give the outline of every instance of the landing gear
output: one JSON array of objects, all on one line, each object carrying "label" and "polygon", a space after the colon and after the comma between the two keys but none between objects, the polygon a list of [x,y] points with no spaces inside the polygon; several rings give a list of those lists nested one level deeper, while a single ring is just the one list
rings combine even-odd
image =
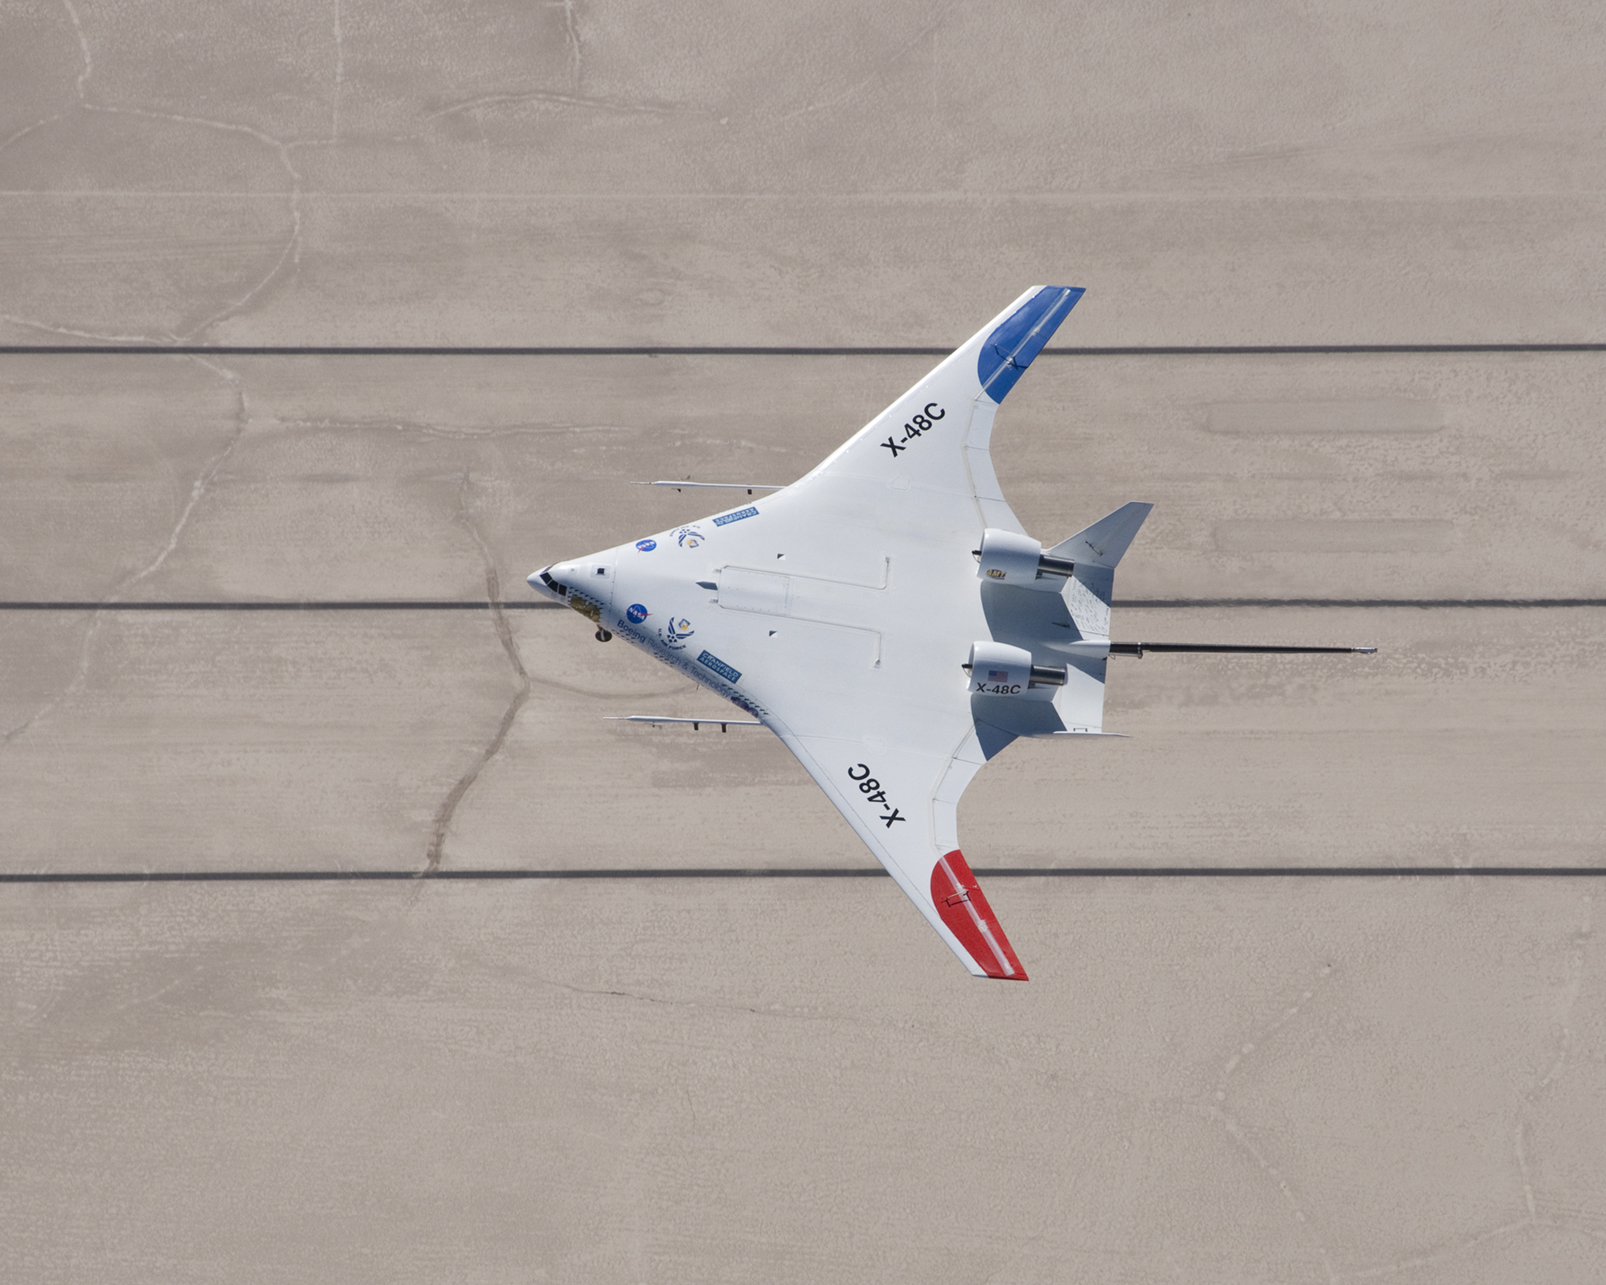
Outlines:
[{"label": "landing gear", "polygon": [[606,642],[611,640],[613,636],[608,630],[599,627],[595,634],[596,640],[600,642]]}]

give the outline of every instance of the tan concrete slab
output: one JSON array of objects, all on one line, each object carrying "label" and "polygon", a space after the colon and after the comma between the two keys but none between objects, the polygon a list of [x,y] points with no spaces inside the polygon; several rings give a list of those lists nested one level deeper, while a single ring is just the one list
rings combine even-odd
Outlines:
[{"label": "tan concrete slab", "polygon": [[339,196],[179,197],[95,193],[0,195],[0,213],[17,248],[5,342],[210,340],[241,345],[954,345],[1032,282],[1080,284],[1091,290],[1068,344],[1096,346],[1601,342],[1599,228],[1606,200],[1592,195],[1417,198],[1044,196],[708,197]]},{"label": "tan concrete slab", "polygon": [[1068,279],[1092,288],[1082,341],[1114,344],[1599,340],[1602,331],[1600,22],[1590,6],[1556,0],[1525,19],[1518,42],[1502,5],[1419,5],[1410,13],[1293,14],[1253,4],[1195,13],[893,4],[867,21],[859,7],[829,1],[781,10],[683,6],[671,22],[621,6],[289,6],[266,16],[190,3],[153,11],[33,0],[10,29],[0,116],[0,216],[6,338],[187,336],[260,343],[957,343],[978,298],[1008,300],[1028,281]]},{"label": "tan concrete slab", "polygon": [[135,590],[166,563],[176,529],[182,536],[205,484],[236,445],[241,426],[239,390],[199,362],[175,358],[120,360],[112,367],[53,366],[33,359],[0,359],[0,595],[7,599],[100,599],[115,592]]},{"label": "tan concrete slab", "polygon": [[[606,720],[632,714],[745,717],[631,647],[593,642],[590,623],[562,610],[506,613],[527,690],[487,612],[375,612],[164,612],[7,615],[5,773],[0,778],[9,870],[422,868],[432,854],[448,869],[871,865],[871,859],[784,747],[763,729],[655,727]],[[1116,632],[1133,640],[1378,645],[1377,657],[1161,657],[1112,662],[1106,726],[1131,740],[1013,745],[973,784],[961,808],[961,838],[973,867],[1050,866],[1599,865],[1605,833],[1601,610],[1118,610]]]},{"label": "tan concrete slab", "polygon": [[33,1281],[259,1278],[783,1281],[1338,1280],[1587,1282],[1606,1268],[1600,1101],[1606,1052],[1593,891],[1573,881],[1012,882],[996,896],[1034,975],[1027,986],[981,985],[962,975],[888,882],[7,888],[0,902],[6,1199],[0,1203],[0,1268]]},{"label": "tan concrete slab", "polygon": [[516,686],[488,613],[414,613],[399,647],[394,620],[370,615],[256,617],[233,613],[151,613],[72,616],[70,625],[53,615],[7,616],[5,764],[0,807],[6,818],[6,868],[16,870],[392,868],[423,864],[439,811],[455,782],[476,765]]},{"label": "tan concrete slab", "polygon": [[[665,477],[788,483],[806,472],[930,367],[930,358],[700,357],[377,359],[189,359],[6,357],[0,428],[0,597],[62,599],[483,598],[487,555],[508,598],[533,568],[717,511],[718,497],[630,485]],[[993,439],[1002,486],[1030,531],[1055,541],[1130,498],[1158,505],[1120,572],[1120,597],[1606,597],[1599,407],[1606,399],[1606,359],[1580,355],[1040,359],[1008,400]]]}]

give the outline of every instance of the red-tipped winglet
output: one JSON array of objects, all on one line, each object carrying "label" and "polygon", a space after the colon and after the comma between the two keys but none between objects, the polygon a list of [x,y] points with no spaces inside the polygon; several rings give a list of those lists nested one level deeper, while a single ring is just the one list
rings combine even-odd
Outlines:
[{"label": "red-tipped winglet", "polygon": [[1026,981],[1027,976],[961,852],[956,849],[938,860],[931,875],[931,897],[942,920],[989,978]]}]

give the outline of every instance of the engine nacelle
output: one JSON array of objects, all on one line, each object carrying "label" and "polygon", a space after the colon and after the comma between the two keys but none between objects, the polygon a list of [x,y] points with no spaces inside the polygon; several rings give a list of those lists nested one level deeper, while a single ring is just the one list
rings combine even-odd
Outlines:
[{"label": "engine nacelle", "polygon": [[[1052,693],[1043,689],[1063,686],[1066,681],[1066,669],[1033,665],[1031,653],[1021,648],[993,641],[979,641],[972,644],[968,661],[963,666],[969,676],[968,689],[971,693],[1002,697],[1027,697],[1033,699],[1052,699]],[[1042,694],[1029,696],[1034,691]]]},{"label": "engine nacelle", "polygon": [[986,528],[983,533],[980,549],[975,551],[979,564],[978,576],[983,580],[1058,593],[1063,587],[1064,580],[1074,573],[1074,564],[1069,561],[1044,555],[1040,543],[1025,535],[996,528]]}]

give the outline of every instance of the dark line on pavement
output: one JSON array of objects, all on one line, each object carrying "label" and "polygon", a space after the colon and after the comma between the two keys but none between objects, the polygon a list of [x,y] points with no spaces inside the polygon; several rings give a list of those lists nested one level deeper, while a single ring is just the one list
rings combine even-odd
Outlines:
[{"label": "dark line on pavement", "polygon": [[1173,609],[1225,607],[1284,608],[1393,608],[1438,609],[1601,607],[1606,607],[1606,598],[1489,598],[1467,599],[1442,598],[1399,599],[1333,598],[1180,598],[1168,599],[1115,600],[1111,606],[1118,608],[1162,608]]},{"label": "dark line on pavement", "polygon": [[[871,878],[887,877],[881,867],[847,867],[695,868],[513,869],[369,870],[90,872],[0,873],[0,884],[110,884],[259,882],[480,881],[544,880],[585,881],[691,879],[717,880]],[[1509,866],[1463,867],[1428,866],[1156,867],[1109,866],[1093,867],[1008,867],[976,871],[982,878],[1147,878],[1170,879],[1223,878],[1442,878],[1469,876],[1509,878],[1559,878],[1606,877],[1606,865],[1598,866]]]},{"label": "dark line on pavement", "polygon": [[[0,355],[160,355],[234,357],[536,357],[705,356],[946,357],[960,346],[755,346],[735,345],[569,346],[361,346],[84,344],[80,345],[0,345]],[[1177,356],[1591,353],[1606,352],[1606,342],[1568,343],[1320,344],[1302,345],[1141,345],[1044,348],[1040,357]]]},{"label": "dark line on pavement", "polygon": [[[153,612],[386,611],[486,611],[493,605],[488,600],[321,600],[287,601],[178,601],[98,602],[87,600],[0,600],[0,611],[149,611]],[[1606,598],[1572,598],[1390,599],[1286,598],[1193,598],[1114,600],[1113,607],[1125,609],[1270,608],[1378,608],[1449,609],[1528,608],[1606,608]],[[520,600],[498,602],[503,610],[564,610],[566,605],[546,600]]]},{"label": "dark line on pavement", "polygon": [[[492,605],[488,600],[322,600],[292,601],[177,601],[105,602],[65,601],[0,601],[0,610],[37,611],[338,611],[489,611]],[[503,610],[563,610],[566,604],[538,599],[498,602]]]}]

